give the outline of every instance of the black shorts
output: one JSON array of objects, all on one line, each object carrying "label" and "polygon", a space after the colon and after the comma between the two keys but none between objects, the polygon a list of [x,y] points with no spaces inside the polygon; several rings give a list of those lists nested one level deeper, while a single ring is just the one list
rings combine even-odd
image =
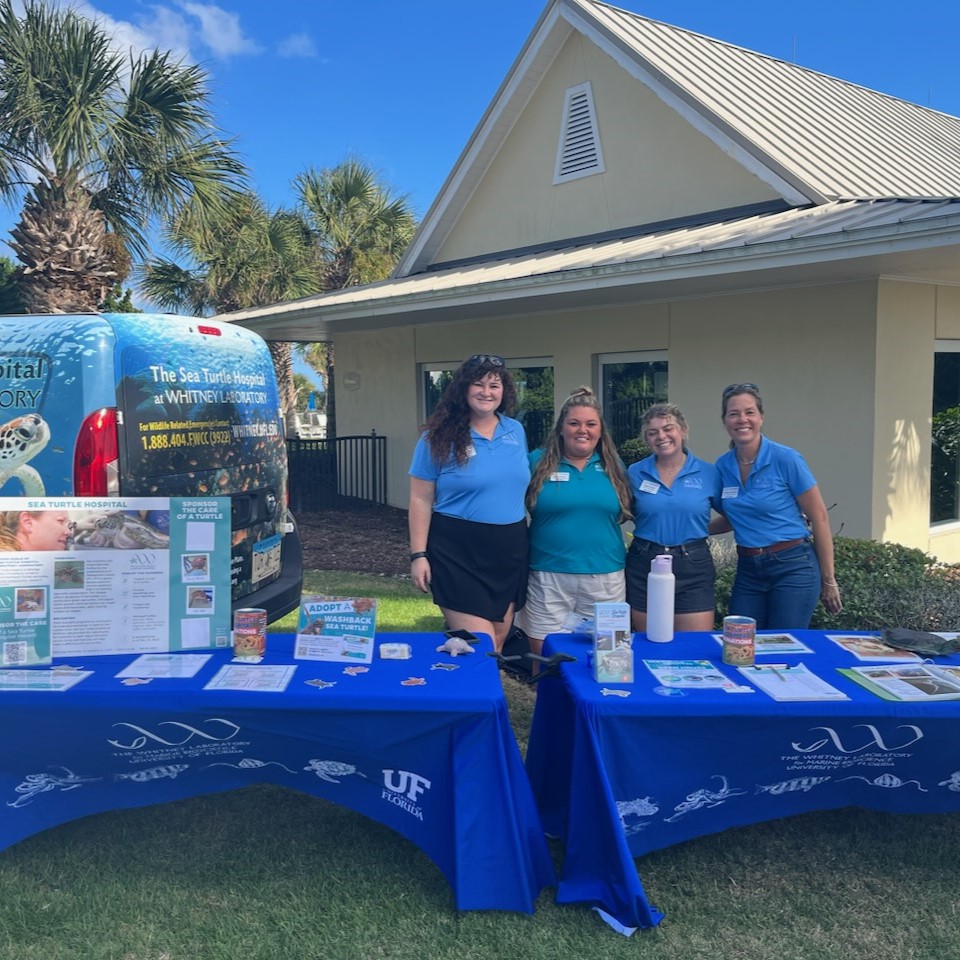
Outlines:
[{"label": "black shorts", "polygon": [[673,559],[673,570],[676,580],[674,609],[676,614],[703,612],[715,610],[715,567],[708,543],[705,539],[687,542],[681,546],[667,547],[634,537],[627,555],[626,568],[626,598],[632,609],[646,612],[647,580],[653,558],[658,555],[669,554]]},{"label": "black shorts", "polygon": [[431,569],[431,588],[435,604],[441,607],[479,617],[492,622],[502,622],[511,603],[516,611],[524,606],[529,565],[529,540],[526,520],[504,525],[482,523],[433,513],[428,537],[427,554]]}]

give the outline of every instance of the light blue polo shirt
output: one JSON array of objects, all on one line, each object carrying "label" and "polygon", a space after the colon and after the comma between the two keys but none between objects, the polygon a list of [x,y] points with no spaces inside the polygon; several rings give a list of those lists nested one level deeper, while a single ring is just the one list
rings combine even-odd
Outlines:
[{"label": "light blue polo shirt", "polygon": [[472,521],[503,525],[517,522],[525,518],[524,498],[530,477],[525,431],[518,421],[498,414],[499,422],[492,437],[488,439],[471,429],[472,444],[466,464],[459,466],[452,454],[442,466],[433,461],[425,435],[421,435],[414,450],[409,475],[435,484],[434,511],[449,516]]},{"label": "light blue polo shirt", "polygon": [[757,459],[753,465],[745,486],[741,484],[736,451],[731,449],[715,462],[722,482],[721,509],[732,526],[737,544],[746,547],[765,547],[775,543],[809,536],[809,532],[796,498],[817,484],[804,459],[797,451],[762,437]]},{"label": "light blue polo shirt", "polygon": [[634,536],[660,545],[673,546],[707,537],[711,508],[719,510],[720,500],[720,477],[715,466],[687,452],[685,463],[669,488],[661,482],[656,467],[656,457],[652,455],[628,467],[628,477],[634,497],[635,523]]},{"label": "light blue polo shirt", "polygon": [[[624,569],[626,548],[618,519],[622,509],[616,491],[601,463],[599,455],[595,452],[580,471],[562,459],[555,472],[544,480],[531,516],[530,537],[531,569],[555,573],[590,574],[612,573]],[[530,455],[531,473],[542,457],[543,450],[535,450]]]}]

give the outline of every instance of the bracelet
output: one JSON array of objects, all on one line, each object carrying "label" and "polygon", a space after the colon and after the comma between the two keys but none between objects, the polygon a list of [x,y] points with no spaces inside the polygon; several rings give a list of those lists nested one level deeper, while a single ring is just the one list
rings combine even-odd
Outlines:
[{"label": "bracelet", "polygon": [[418,559],[427,558],[427,554],[424,550],[419,552],[412,552],[410,555],[410,561],[412,562]]},{"label": "bracelet", "polygon": [[838,582],[835,580],[830,580],[822,579],[821,583],[823,586],[827,586],[834,587],[838,586]]}]

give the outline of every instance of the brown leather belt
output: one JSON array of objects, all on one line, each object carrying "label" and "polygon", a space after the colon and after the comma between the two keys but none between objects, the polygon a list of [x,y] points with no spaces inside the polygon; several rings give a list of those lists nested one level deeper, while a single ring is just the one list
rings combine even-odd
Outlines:
[{"label": "brown leather belt", "polygon": [[788,549],[802,544],[806,542],[806,538],[797,538],[792,540],[777,542],[765,547],[746,547],[737,545],[737,551],[738,555],[751,557],[769,553],[774,553]]}]

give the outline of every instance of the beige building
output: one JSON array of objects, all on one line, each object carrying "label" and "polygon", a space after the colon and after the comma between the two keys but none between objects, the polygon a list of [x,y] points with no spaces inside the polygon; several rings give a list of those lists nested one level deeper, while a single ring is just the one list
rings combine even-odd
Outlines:
[{"label": "beige building", "polygon": [[[595,386],[622,434],[635,428],[638,407],[662,395],[681,405],[692,425],[691,448],[710,459],[727,448],[718,405],[723,386],[749,380],[762,387],[768,436],[803,451],[821,486],[835,531],[914,545],[952,562],[960,560],[956,454],[932,447],[933,412],[960,406],[960,119],[591,0],[551,0],[434,202],[393,280],[228,316],[272,339],[334,341],[337,361],[337,419],[339,435],[376,433],[388,436],[388,501],[406,506],[409,457],[439,376],[476,351],[503,354],[530,388],[552,384],[555,408],[581,382]],[[553,414],[529,411],[531,433]]]}]

